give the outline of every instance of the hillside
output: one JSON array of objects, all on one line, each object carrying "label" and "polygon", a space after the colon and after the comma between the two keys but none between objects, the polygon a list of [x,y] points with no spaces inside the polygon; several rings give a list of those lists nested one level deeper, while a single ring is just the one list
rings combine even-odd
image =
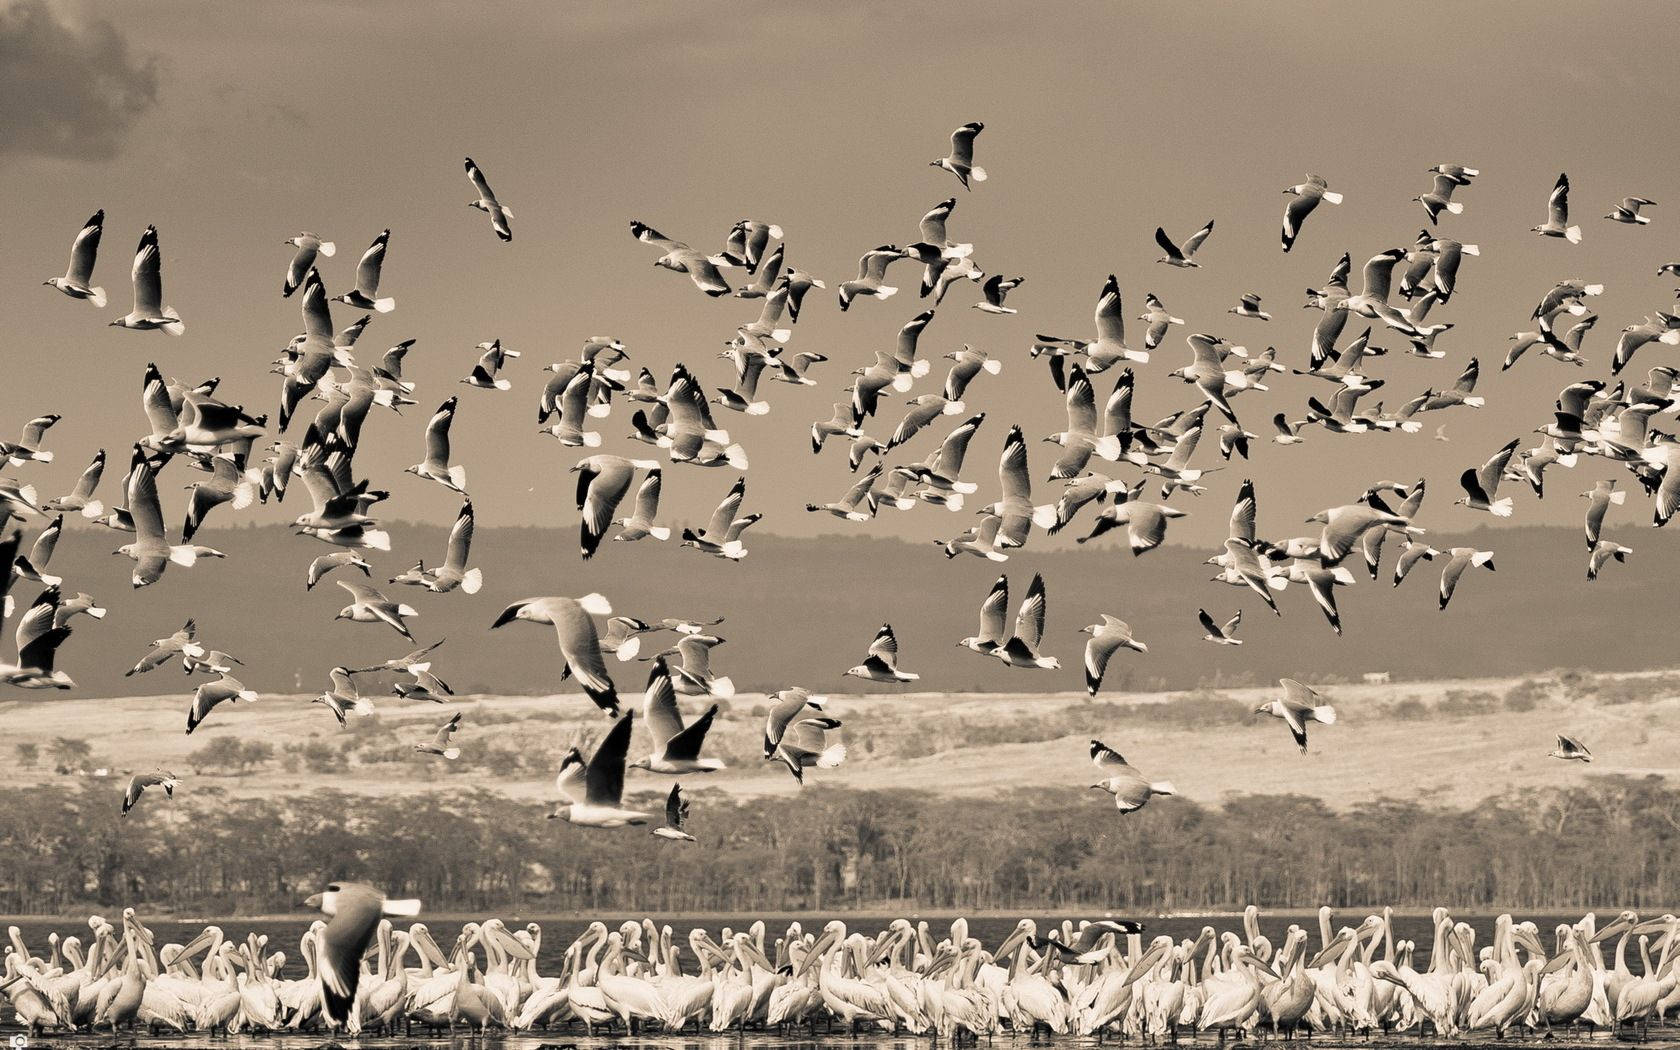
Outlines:
[{"label": "hillside", "polygon": [[[434,596],[417,589],[385,587],[420,610],[411,627],[423,643],[447,637],[436,668],[461,691],[497,694],[546,694],[562,688],[552,636],[529,624],[486,630],[506,601],[539,594],[605,593],[617,611],[653,620],[662,616],[726,617],[713,665],[745,691],[799,684],[834,693],[860,687],[840,672],[858,662],[881,621],[894,623],[905,668],[923,675],[916,688],[934,692],[1071,691],[1081,688],[1079,628],[1107,611],[1128,620],[1151,652],[1117,656],[1106,683],[1111,689],[1186,689],[1202,684],[1263,684],[1285,675],[1320,681],[1388,670],[1397,680],[1503,676],[1578,665],[1602,672],[1651,668],[1665,661],[1680,603],[1680,543],[1672,529],[1623,536],[1636,551],[1629,565],[1610,565],[1595,584],[1584,580],[1586,550],[1576,528],[1508,527],[1461,536],[1429,535],[1438,549],[1464,542],[1495,551],[1497,571],[1468,573],[1448,611],[1436,611],[1439,565],[1422,564],[1397,592],[1389,586],[1390,551],[1381,578],[1338,589],[1346,635],[1337,639],[1304,589],[1294,585],[1280,597],[1283,618],[1272,617],[1247,591],[1209,582],[1205,550],[1170,545],[1136,558],[1104,541],[1085,548],[1042,536],[1001,566],[966,556],[949,562],[933,547],[843,532],[812,541],[749,533],[750,556],[736,565],[667,544],[606,544],[591,563],[577,559],[575,529],[480,528],[473,555],[487,582],[481,594]],[[158,638],[196,615],[202,641],[244,660],[243,681],[265,693],[319,690],[334,663],[367,663],[411,648],[386,626],[334,621],[347,596],[331,579],[307,593],[303,578],[310,559],[331,549],[273,526],[202,531],[202,540],[230,554],[168,575],[140,593],[129,590],[127,560],[110,556],[113,535],[81,526],[67,532],[52,565],[69,590],[88,590],[111,609],[103,623],[80,618],[60,660],[80,685],[70,696],[118,696],[177,691],[183,686],[174,669],[128,679],[121,675]],[[1000,571],[1009,574],[1017,602],[1035,570],[1044,574],[1050,595],[1045,650],[1062,660],[1061,672],[1015,672],[955,647],[976,628],[978,605]],[[378,584],[423,556],[435,561],[444,547],[442,527],[394,525],[394,552],[373,557]],[[1241,648],[1203,643],[1195,614],[1199,605],[1222,617],[1244,608]],[[645,673],[640,666],[612,666],[625,692],[639,692]],[[1227,507],[1203,502],[1194,512],[1226,515]],[[29,602],[34,586],[20,581],[15,596]],[[646,653],[673,638],[647,638]]]},{"label": "hillside", "polygon": [[[843,720],[850,754],[845,766],[809,773],[808,793],[830,787],[915,789],[941,796],[990,795],[1016,788],[1084,785],[1095,780],[1086,750],[1089,737],[1101,737],[1153,777],[1173,780],[1182,795],[1212,806],[1235,794],[1302,794],[1338,810],[1396,796],[1456,806],[1609,775],[1668,777],[1680,772],[1680,674],[1550,678],[1329,687],[1340,716],[1336,726],[1312,726],[1310,754],[1299,755],[1280,721],[1251,714],[1267,690],[1118,695],[1092,702],[1073,694],[1021,697],[978,694],[833,697],[829,709]],[[36,768],[7,763],[0,780],[16,785],[52,782],[52,740],[62,736],[86,740],[95,761],[118,769],[160,766],[188,775],[191,792],[279,798],[327,787],[380,796],[481,788],[519,799],[550,800],[553,773],[567,745],[604,727],[580,696],[468,697],[447,707],[382,701],[379,713],[340,730],[325,711],[302,696],[272,696],[236,709],[223,707],[191,738],[182,733],[185,700],[162,697],[64,701],[23,710],[14,702],[0,707],[14,742],[37,742],[44,755]],[[789,795],[799,790],[781,766],[761,760],[762,696],[742,695],[727,703],[706,747],[731,765],[727,771],[685,782],[696,795],[718,790],[736,796]],[[465,711],[459,763],[416,757],[408,747],[454,710]],[[192,753],[218,739],[230,744],[267,743],[275,752],[238,775],[219,759],[194,758]],[[1558,731],[1577,735],[1598,753],[1592,765],[1565,764],[1545,757]],[[629,791],[664,791],[671,781],[632,771]],[[639,728],[633,756],[646,744]]]}]

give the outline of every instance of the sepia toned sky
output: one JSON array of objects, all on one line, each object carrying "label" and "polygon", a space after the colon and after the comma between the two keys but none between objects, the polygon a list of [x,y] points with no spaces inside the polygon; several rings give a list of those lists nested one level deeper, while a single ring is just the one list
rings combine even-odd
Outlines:
[{"label": "sepia toned sky", "polygon": [[[1026,428],[1041,503],[1062,407],[1040,364],[1025,357],[1033,332],[1088,336],[1096,293],[1114,272],[1132,319],[1151,290],[1186,321],[1138,372],[1137,417],[1153,420],[1196,400],[1168,371],[1188,361],[1185,333],[1211,331],[1303,366],[1316,313],[1299,307],[1344,249],[1362,260],[1416,236],[1429,165],[1448,161],[1482,169],[1440,229],[1483,250],[1462,268],[1439,363],[1394,354],[1374,364],[1391,408],[1480,356],[1488,408],[1426,415],[1423,434],[1337,438],[1315,430],[1301,447],[1272,446],[1269,418],[1329,386],[1288,376],[1234,403],[1259,442],[1254,461],[1217,474],[1173,539],[1218,542],[1240,478],[1257,480],[1263,534],[1292,535],[1308,513],[1350,499],[1376,478],[1430,478],[1429,521],[1456,533],[1481,522],[1451,502],[1460,470],[1548,421],[1555,391],[1581,376],[1606,376],[1617,330],[1674,299],[1657,266],[1680,257],[1680,197],[1668,129],[1680,98],[1669,52],[1644,40],[1672,11],[1659,5],[1429,4],[1354,9],[1338,3],[959,5],[780,3],[745,9],[690,4],[188,3],[103,4],[0,0],[0,194],[0,292],[9,375],[0,389],[0,435],[42,411],[66,416],[49,440],[59,462],[19,472],[43,490],[65,490],[96,447],[111,450],[106,502],[140,430],[139,379],[148,360],[180,378],[222,375],[221,397],[272,414],[279,390],[268,364],[299,325],[297,302],[278,294],[291,249],[281,240],[307,228],[340,245],[322,272],[333,294],[350,284],[358,254],[383,227],[393,230],[382,292],[399,303],[362,338],[363,357],[412,336],[418,407],[369,419],[357,468],[394,492],[387,514],[432,522],[454,517],[454,495],[398,472],[421,458],[421,432],[433,406],[459,392],[454,444],[485,525],[574,522],[569,466],[581,455],[535,432],[541,364],[574,356],[586,335],[615,334],[662,379],[680,359],[714,389],[731,377],[715,354],[759,301],[709,300],[627,234],[631,218],[709,250],[744,216],[783,226],[790,261],[823,277],[788,348],[828,354],[813,389],[764,384],[773,411],[760,419],[717,413],[752,458],[746,506],[773,532],[807,536],[839,525],[802,507],[837,498],[852,481],[838,447],[813,460],[805,435],[849,378],[920,309],[913,263],[892,270],[900,295],[838,313],[831,292],[872,245],[913,240],[921,213],[955,192],[952,237],[974,243],[981,268],[1027,276],[1002,319],[971,310],[977,286],[954,288],[921,341],[930,358],[969,342],[1005,360],[1003,375],[976,381],[968,406],[989,413],[965,472],[988,499],[1008,424]],[[1583,371],[1531,356],[1506,375],[1497,366],[1541,293],[1565,277],[1605,283]],[[188,324],[182,339],[104,327],[127,308],[130,253],[148,222],[160,229],[166,297]],[[45,290],[85,217],[103,206],[108,221],[96,279],[111,295],[105,312]],[[1516,492],[1518,522],[1574,522],[1602,463],[1555,473],[1544,505]],[[1313,214],[1291,255],[1278,251],[1284,189],[1312,171],[1347,198]],[[952,127],[984,120],[976,157],[992,177],[969,194],[927,162],[945,152]],[[731,484],[729,471],[668,470],[670,517],[702,518]],[[508,394],[460,388],[475,342],[497,337],[519,351]],[[1559,170],[1571,174],[1581,246],[1531,235]],[[510,245],[493,237],[461,169],[470,153],[515,215]],[[1155,225],[1180,238],[1216,219],[1197,271],[1156,266]],[[867,527],[920,540],[953,534],[972,519],[924,508]],[[1656,199],[1649,228],[1618,226],[1599,218],[1625,194]],[[601,425],[609,450],[637,455],[622,405]],[[1262,294],[1271,324],[1227,315],[1244,291]],[[891,460],[925,456],[945,428],[936,424]],[[1637,497],[1611,520],[1611,532],[1647,522]],[[902,412],[897,398],[868,429],[884,439]],[[1675,354],[1654,344],[1641,351],[1630,376]],[[166,518],[180,519],[179,489],[165,484]],[[291,505],[252,511],[254,521],[292,517]]]}]

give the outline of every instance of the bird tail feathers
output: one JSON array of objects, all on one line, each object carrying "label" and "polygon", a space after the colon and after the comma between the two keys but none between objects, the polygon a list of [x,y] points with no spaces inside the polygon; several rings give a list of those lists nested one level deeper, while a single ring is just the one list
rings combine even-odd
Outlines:
[{"label": "bird tail feathers", "polygon": [[819,756],[816,762],[817,768],[835,768],[842,764],[847,756],[847,746],[843,743],[837,743],[826,748]]},{"label": "bird tail feathers", "polygon": [[475,567],[466,571],[463,575],[461,587],[464,592],[469,595],[475,594],[481,589],[483,580],[481,569]]}]

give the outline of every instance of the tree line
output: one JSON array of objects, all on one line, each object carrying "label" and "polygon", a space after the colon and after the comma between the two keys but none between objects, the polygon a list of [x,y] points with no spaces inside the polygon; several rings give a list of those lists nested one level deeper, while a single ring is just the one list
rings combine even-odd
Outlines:
[{"label": "tree line", "polygon": [[[808,786],[797,797],[736,800],[692,786],[694,846],[667,844],[640,827],[601,833],[546,819],[547,804],[514,800],[465,785],[416,796],[372,797],[323,791],[290,799],[235,798],[187,783],[173,801],[150,791],[127,817],[119,815],[120,783],[90,778],[64,790],[16,790],[0,810],[0,913],[74,915],[129,906],[202,915],[283,912],[334,878],[366,879],[395,895],[421,897],[430,911],[553,913],[574,911],[747,912],[890,908],[1155,910],[1374,905],[1554,909],[1669,906],[1680,886],[1680,791],[1655,778],[1606,777],[1458,808],[1390,801],[1337,811],[1316,799],[1293,795],[1235,796],[1216,809],[1182,798],[1159,798],[1140,812],[1120,817],[1104,795],[1059,788],[950,799],[907,791],[850,791]],[[645,794],[638,799],[658,819],[663,799]]]}]

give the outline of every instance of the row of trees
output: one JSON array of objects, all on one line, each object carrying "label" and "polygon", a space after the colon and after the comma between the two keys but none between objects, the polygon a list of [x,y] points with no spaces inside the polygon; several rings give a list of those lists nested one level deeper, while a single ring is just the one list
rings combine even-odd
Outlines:
[{"label": "row of trees", "polygon": [[[1236,907],[1253,901],[1269,908],[1367,905],[1569,908],[1671,905],[1680,884],[1680,791],[1653,778],[1610,778],[1462,810],[1391,802],[1339,812],[1301,796],[1238,796],[1216,810],[1173,797],[1121,818],[1103,795],[1057,788],[992,797],[938,798],[905,791],[852,792],[809,786],[796,798],[733,801],[695,788],[694,846],[664,844],[641,829],[595,832],[544,819],[547,807],[461,786],[417,796],[384,798],[321,793],[285,801],[222,797],[215,789],[188,785],[173,802],[151,791],[127,817],[120,816],[115,782],[12,793],[0,811],[0,913],[71,914],[130,905],[214,915],[284,911],[334,878],[362,878],[398,895],[421,897],[430,911],[768,911],[893,906],[966,909],[1124,908],[1138,910]],[[661,800],[649,795],[639,801],[658,814]]]}]

